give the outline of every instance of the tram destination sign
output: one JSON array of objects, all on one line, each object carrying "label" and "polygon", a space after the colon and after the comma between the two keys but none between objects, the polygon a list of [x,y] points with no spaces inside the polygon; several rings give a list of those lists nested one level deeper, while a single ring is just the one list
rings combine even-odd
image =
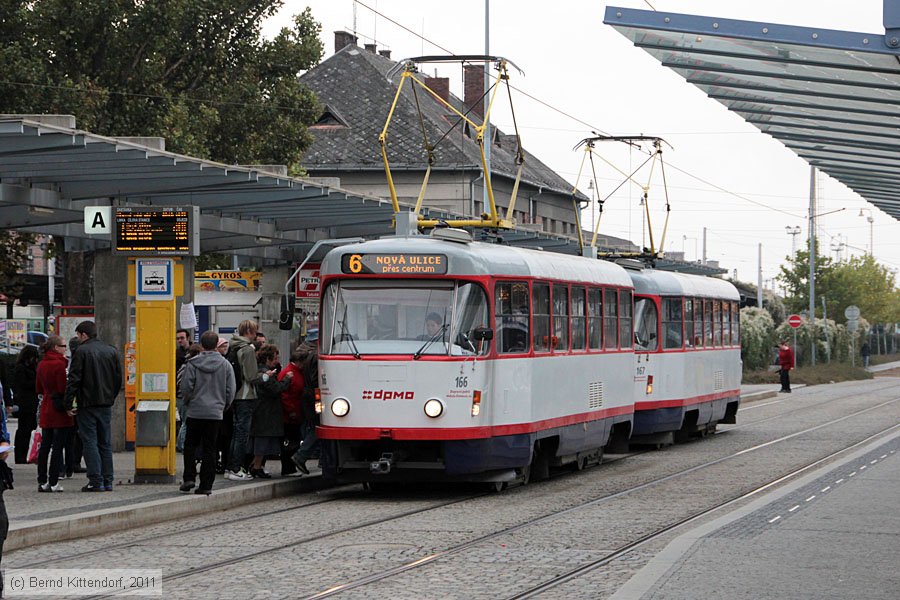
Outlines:
[{"label": "tram destination sign", "polygon": [[114,207],[113,230],[113,252],[135,256],[197,256],[199,252],[199,207],[193,206],[184,207]]},{"label": "tram destination sign", "polygon": [[353,253],[342,256],[341,271],[346,274],[407,275],[434,275],[447,274],[448,264],[447,256],[442,254],[383,253]]}]

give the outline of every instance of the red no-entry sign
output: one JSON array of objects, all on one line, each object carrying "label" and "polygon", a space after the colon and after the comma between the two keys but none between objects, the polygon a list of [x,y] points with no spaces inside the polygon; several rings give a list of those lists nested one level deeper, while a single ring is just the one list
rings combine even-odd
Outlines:
[{"label": "red no-entry sign", "polygon": [[789,325],[793,328],[799,328],[802,324],[802,319],[800,315],[794,314],[789,316],[787,320]]}]

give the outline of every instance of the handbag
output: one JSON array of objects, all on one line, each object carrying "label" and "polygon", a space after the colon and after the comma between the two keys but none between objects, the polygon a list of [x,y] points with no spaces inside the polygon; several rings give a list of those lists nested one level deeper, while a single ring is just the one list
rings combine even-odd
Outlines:
[{"label": "handbag", "polygon": [[27,463],[32,464],[37,463],[42,440],[42,435],[40,431],[36,429],[37,430],[32,431],[29,444],[27,458]]}]

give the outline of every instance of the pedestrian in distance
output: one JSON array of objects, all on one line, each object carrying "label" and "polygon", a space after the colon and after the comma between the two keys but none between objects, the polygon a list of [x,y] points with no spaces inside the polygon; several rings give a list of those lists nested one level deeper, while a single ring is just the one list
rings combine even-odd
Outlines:
[{"label": "pedestrian in distance", "polygon": [[99,340],[97,336],[97,325],[92,321],[82,321],[76,328],[76,334],[79,339],[79,346],[70,363],[65,396],[65,408],[69,415],[76,417],[78,432],[82,441],[84,457],[87,468],[88,484],[81,488],[83,492],[112,491],[114,474],[111,441],[111,426],[112,408],[122,385],[122,366],[118,353],[114,347]]},{"label": "pedestrian in distance", "polygon": [[18,421],[15,435],[14,454],[16,464],[26,464],[27,454],[31,434],[37,427],[38,393],[35,388],[36,372],[40,356],[37,348],[33,346],[25,346],[18,354],[13,374],[13,396],[14,404],[17,408],[16,414]]},{"label": "pedestrian in distance", "polygon": [[227,359],[234,369],[237,390],[233,405],[233,427],[230,451],[225,476],[228,480],[245,481],[253,480],[249,470],[249,458],[251,451],[249,444],[251,421],[257,398],[256,386],[261,375],[257,368],[256,353],[253,343],[256,339],[259,325],[253,320],[244,320],[239,324],[237,333],[230,339]]},{"label": "pedestrian in distance", "polygon": [[284,433],[281,402],[281,393],[288,388],[293,375],[289,372],[283,380],[279,380],[279,350],[274,344],[264,344],[257,353],[259,380],[257,384],[257,399],[252,418],[251,427],[252,449],[253,459],[249,473],[255,478],[268,479],[272,477],[264,468],[266,457],[280,455]]},{"label": "pedestrian in distance", "polygon": [[868,369],[870,358],[870,347],[867,341],[864,341],[860,348],[860,352],[863,362],[863,367]]},{"label": "pedestrian in distance", "polygon": [[211,495],[216,473],[216,439],[225,411],[233,401],[235,394],[235,380],[232,365],[216,350],[218,335],[213,331],[206,331],[200,337],[202,350],[199,355],[187,361],[180,388],[185,408],[187,430],[184,445],[184,470],[183,481],[179,489],[184,494],[194,489],[197,475],[195,455],[199,447],[201,456],[200,483],[194,494]]},{"label": "pedestrian in distance", "polygon": [[62,492],[63,488],[59,481],[61,473],[66,473],[63,462],[63,451],[74,434],[74,418],[66,412],[64,403],[67,381],[66,370],[69,363],[65,356],[66,343],[61,337],[51,334],[44,346],[44,356],[37,367],[35,389],[42,397],[39,420],[43,435],[37,465],[39,492]]},{"label": "pedestrian in distance", "polygon": [[794,353],[786,340],[782,340],[779,345],[779,351],[778,356],[780,371],[779,369],[781,385],[780,393],[791,393],[789,372],[795,367],[795,360]]}]

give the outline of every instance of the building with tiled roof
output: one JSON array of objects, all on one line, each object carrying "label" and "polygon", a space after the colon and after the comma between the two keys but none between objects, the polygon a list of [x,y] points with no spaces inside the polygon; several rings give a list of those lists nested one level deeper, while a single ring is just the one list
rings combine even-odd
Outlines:
[{"label": "building with tiled roof", "polygon": [[[389,194],[378,140],[400,81],[399,75],[388,81],[387,74],[396,64],[385,50],[377,54],[374,44],[359,48],[353,35],[345,32],[335,32],[336,53],[302,76],[300,80],[316,93],[322,108],[320,120],[309,128],[315,140],[303,156],[302,165],[311,177],[355,192],[388,198]],[[460,118],[419,87],[417,96],[429,142],[436,145],[432,170],[423,206],[440,208],[468,217],[486,212],[479,150],[472,130],[463,123],[453,127]],[[513,216],[519,225],[573,237],[578,236],[572,199],[572,185],[530,153],[525,152],[525,162]],[[427,163],[420,120],[411,86],[405,86],[389,127],[387,149],[399,201],[414,204],[419,194]],[[502,215],[506,212],[516,175],[516,137],[492,127],[491,170],[495,200]],[[419,75],[427,85],[463,113],[471,110],[475,122],[482,120],[483,71],[481,65],[465,67],[465,99],[450,94],[449,79]],[[584,203],[588,199],[579,192],[577,198]]]}]

